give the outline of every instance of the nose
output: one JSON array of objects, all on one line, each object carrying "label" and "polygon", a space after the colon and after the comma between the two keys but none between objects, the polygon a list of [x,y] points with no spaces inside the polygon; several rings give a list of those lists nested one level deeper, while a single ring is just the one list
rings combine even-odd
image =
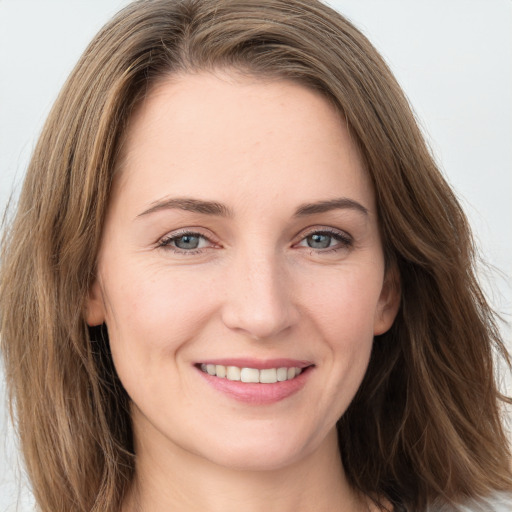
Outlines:
[{"label": "nose", "polygon": [[238,331],[256,340],[262,340],[274,338],[288,330],[297,322],[299,315],[297,308],[293,300],[293,284],[288,272],[275,256],[269,255],[249,256],[245,254],[238,257],[228,270],[229,274],[226,280],[225,300],[223,305],[222,318],[225,325],[232,330]]}]

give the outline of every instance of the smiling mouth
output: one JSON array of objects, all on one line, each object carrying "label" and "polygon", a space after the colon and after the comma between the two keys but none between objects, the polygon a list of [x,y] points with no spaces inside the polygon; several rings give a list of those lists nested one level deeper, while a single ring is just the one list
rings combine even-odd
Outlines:
[{"label": "smiling mouth", "polygon": [[216,364],[198,364],[199,369],[211,376],[226,379],[230,381],[237,381],[245,383],[253,383],[270,384],[292,380],[308,368],[290,367],[284,367],[260,369],[246,367],[228,366]]}]

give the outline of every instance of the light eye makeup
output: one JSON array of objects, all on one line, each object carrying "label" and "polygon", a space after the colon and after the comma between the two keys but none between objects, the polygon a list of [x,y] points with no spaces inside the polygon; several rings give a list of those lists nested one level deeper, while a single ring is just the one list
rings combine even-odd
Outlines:
[{"label": "light eye makeup", "polygon": [[[320,228],[311,229],[305,233],[301,234],[298,242],[294,243],[292,247],[309,249],[312,253],[324,253],[335,252],[339,250],[349,250],[353,245],[353,238],[348,234],[342,231],[332,228]],[[213,248],[220,248],[221,246],[209,237],[193,229],[187,228],[171,233],[160,239],[156,247],[171,251],[176,254],[188,256],[199,254]]]},{"label": "light eye makeup", "polygon": [[173,253],[188,255],[198,254],[207,249],[217,247],[217,244],[203,234],[189,229],[185,229],[178,232],[175,232],[165,236],[158,242],[157,247],[172,251]]},{"label": "light eye makeup", "polygon": [[339,250],[345,250],[350,249],[353,245],[353,240],[351,236],[344,232],[331,228],[315,228],[306,233],[295,246],[310,249],[315,252],[326,253],[331,252],[335,252]]}]

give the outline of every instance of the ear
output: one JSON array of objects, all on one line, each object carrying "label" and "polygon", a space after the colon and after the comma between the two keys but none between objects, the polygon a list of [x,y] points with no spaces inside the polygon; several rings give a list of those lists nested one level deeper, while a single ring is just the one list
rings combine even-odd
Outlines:
[{"label": "ear", "polygon": [[105,309],[102,290],[98,279],[96,276],[89,290],[85,306],[85,314],[84,314],[86,323],[91,327],[100,325],[105,322]]},{"label": "ear", "polygon": [[374,322],[374,335],[378,335],[383,334],[390,329],[395,319],[399,309],[401,296],[400,281],[398,270],[395,265],[387,270],[384,280],[383,285],[377,306]]}]

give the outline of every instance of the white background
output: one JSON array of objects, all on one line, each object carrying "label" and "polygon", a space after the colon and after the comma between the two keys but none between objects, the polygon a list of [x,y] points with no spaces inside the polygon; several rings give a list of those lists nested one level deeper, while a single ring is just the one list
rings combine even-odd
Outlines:
[{"label": "white background", "polygon": [[[495,307],[510,322],[512,307],[512,0],[339,0],[330,2],[365,32],[387,60],[408,95],[427,138],[448,180],[456,190],[472,223],[484,259],[501,272],[483,270],[482,278]],[[15,196],[42,124],[63,82],[86,45],[97,31],[126,1],[114,0],[0,0],[0,213],[4,210],[8,198],[13,191]],[[4,404],[0,399],[0,511],[13,510],[20,487],[18,459]],[[20,510],[28,510],[25,490],[21,489]],[[510,328],[503,325],[503,332],[510,346]],[[0,396],[5,396],[0,374]]]}]

